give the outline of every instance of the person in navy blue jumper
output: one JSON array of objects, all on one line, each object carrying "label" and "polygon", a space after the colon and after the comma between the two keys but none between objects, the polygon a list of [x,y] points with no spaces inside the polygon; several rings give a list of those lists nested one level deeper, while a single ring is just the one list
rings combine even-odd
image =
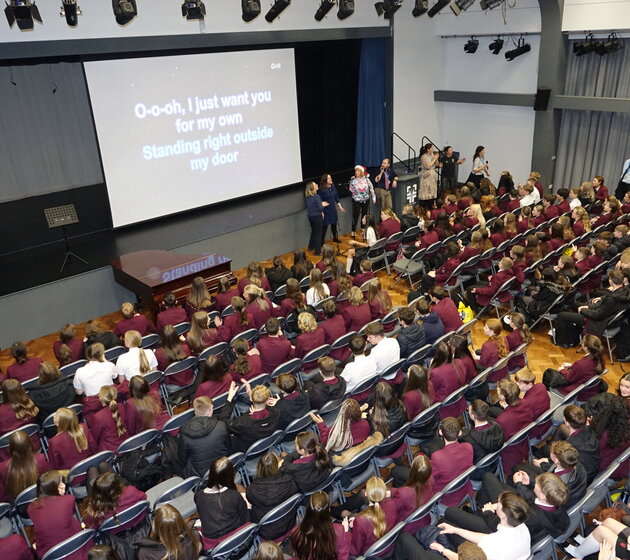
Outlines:
[{"label": "person in navy blue jumper", "polygon": [[315,255],[321,255],[323,222],[323,216],[324,208],[330,205],[328,202],[322,202],[321,198],[317,193],[319,188],[317,184],[311,181],[306,186],[305,191],[307,215],[310,223],[311,231],[308,248],[309,250],[313,250]]}]

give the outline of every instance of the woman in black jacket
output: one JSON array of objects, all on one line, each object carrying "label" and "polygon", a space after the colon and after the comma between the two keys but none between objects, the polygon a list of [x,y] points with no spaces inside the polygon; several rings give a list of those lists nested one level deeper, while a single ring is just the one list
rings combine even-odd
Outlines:
[{"label": "woman in black jacket", "polygon": [[180,513],[171,504],[164,504],[156,507],[151,527],[151,532],[149,536],[141,539],[138,545],[137,556],[138,560],[169,560],[173,559],[182,560],[196,560],[202,548],[198,531],[191,530],[189,525],[185,523]]},{"label": "woman in black jacket", "polygon": [[[286,500],[298,491],[294,481],[288,473],[280,469],[282,462],[275,453],[268,452],[259,459],[256,471],[256,476],[246,490],[246,497],[251,506],[250,518],[252,522],[258,523],[266,513]],[[295,520],[289,518],[266,526],[260,530],[260,535],[263,539],[275,540],[287,533],[293,527]]]},{"label": "woman in black jacket", "polygon": [[38,375],[38,384],[29,390],[29,396],[39,410],[36,419],[39,424],[42,424],[46,417],[55,412],[60,408],[66,407],[74,402],[76,395],[71,379],[67,378],[62,378],[58,368],[53,364],[49,362],[44,362],[39,366]]},{"label": "woman in black jacket", "polygon": [[323,483],[331,472],[331,463],[328,455],[324,447],[320,445],[319,441],[315,433],[310,431],[299,433],[295,440],[296,451],[284,456],[284,463],[282,467],[283,471],[289,474],[292,478],[299,491],[303,493],[312,491]]},{"label": "woman in black jacket", "polygon": [[280,256],[275,256],[272,261],[273,267],[265,269],[265,273],[271,288],[274,292],[280,287],[285,284],[288,279],[292,277],[291,271],[284,264]]}]

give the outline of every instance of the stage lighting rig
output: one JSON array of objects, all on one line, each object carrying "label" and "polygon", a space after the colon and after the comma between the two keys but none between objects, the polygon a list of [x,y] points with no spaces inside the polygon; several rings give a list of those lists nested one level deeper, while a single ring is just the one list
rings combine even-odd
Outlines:
[{"label": "stage lighting rig", "polygon": [[112,0],[112,6],[116,21],[120,25],[125,25],[138,15],[137,9],[136,0]]},{"label": "stage lighting rig", "polygon": [[450,3],[450,0],[437,0],[437,2],[429,9],[428,14],[429,17],[433,17],[437,14]]},{"label": "stage lighting rig", "polygon": [[273,4],[269,11],[266,13],[265,17],[266,21],[270,23],[274,21],[290,4],[290,0],[276,0]]},{"label": "stage lighting rig", "polygon": [[504,40],[500,37],[498,37],[489,45],[489,49],[494,55],[498,55],[502,49],[504,44]]},{"label": "stage lighting rig", "polygon": [[321,21],[325,17],[335,4],[335,0],[322,0],[320,5],[316,12],[314,17],[316,21]]},{"label": "stage lighting rig", "polygon": [[464,50],[466,53],[473,54],[477,51],[479,45],[479,41],[473,37],[471,37],[465,45]]},{"label": "stage lighting rig", "polygon": [[457,0],[450,4],[451,9],[456,16],[459,16],[462,11],[466,11],[468,8],[474,4],[475,0]]},{"label": "stage lighting rig", "polygon": [[622,46],[618,39],[617,35],[615,33],[611,33],[606,40],[599,41],[595,46],[595,52],[601,56],[615,52],[621,48]]},{"label": "stage lighting rig", "polygon": [[480,2],[480,6],[482,10],[491,10],[499,6],[503,3],[504,0],[481,0]]},{"label": "stage lighting rig", "polygon": [[259,16],[261,11],[260,4],[258,0],[242,0],[242,18],[244,22],[249,22]]},{"label": "stage lighting rig", "polygon": [[62,0],[60,15],[65,18],[68,25],[73,27],[78,24],[78,15],[82,15],[81,9],[77,4],[77,0]]},{"label": "stage lighting rig", "polygon": [[383,0],[385,1],[375,3],[374,5],[378,15],[383,15],[385,19],[390,19],[394,14],[402,5],[402,0]]},{"label": "stage lighting rig", "polygon": [[355,7],[354,0],[339,0],[339,6],[337,16],[339,20],[343,20],[350,16],[354,13]]},{"label": "stage lighting rig", "polygon": [[34,27],[34,20],[43,23],[36,3],[29,0],[10,0],[10,3],[6,4],[5,13],[9,26],[12,27],[14,23],[17,23],[18,27],[21,31],[28,30],[32,30]]},{"label": "stage lighting rig", "polygon": [[522,55],[528,52],[530,52],[531,48],[530,44],[525,42],[524,38],[522,36],[518,41],[516,48],[509,51],[505,52],[505,57],[508,61],[512,61],[517,57]]},{"label": "stage lighting rig", "polygon": [[181,6],[182,16],[189,20],[202,20],[205,18],[206,12],[205,4],[200,0],[184,0]]},{"label": "stage lighting rig", "polygon": [[597,45],[597,41],[596,41],[591,33],[588,33],[583,41],[579,42],[575,42],[573,46],[573,53],[577,56],[582,56],[594,52]]},{"label": "stage lighting rig", "polygon": [[412,15],[415,17],[418,17],[422,15],[427,12],[428,12],[428,0],[416,0],[415,5],[412,11]]}]

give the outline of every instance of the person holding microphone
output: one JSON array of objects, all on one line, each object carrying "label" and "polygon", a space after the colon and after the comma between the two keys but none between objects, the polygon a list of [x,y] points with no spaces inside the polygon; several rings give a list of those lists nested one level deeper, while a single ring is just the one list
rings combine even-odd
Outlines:
[{"label": "person holding microphone", "polygon": [[323,220],[323,214],[324,208],[328,206],[329,202],[322,202],[321,198],[318,194],[318,187],[317,183],[311,181],[306,184],[305,192],[307,215],[310,223],[311,231],[308,247],[309,250],[313,250],[316,256],[321,255]]},{"label": "person holding microphone", "polygon": [[391,160],[387,158],[384,158],[381,164],[379,172],[375,178],[375,191],[379,208],[379,216],[384,209],[393,209],[391,190],[397,188],[397,184],[398,178],[391,167]]},{"label": "person holding microphone", "polygon": [[481,179],[485,176],[490,178],[489,165],[485,157],[485,146],[477,146],[474,154],[473,161],[472,170],[467,181],[474,183],[479,190],[480,187]]}]

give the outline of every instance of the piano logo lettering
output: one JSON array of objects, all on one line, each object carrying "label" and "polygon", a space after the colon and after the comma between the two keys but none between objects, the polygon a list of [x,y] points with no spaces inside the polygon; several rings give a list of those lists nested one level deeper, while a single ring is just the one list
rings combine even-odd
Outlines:
[{"label": "piano logo lettering", "polygon": [[216,255],[210,255],[183,265],[178,266],[162,272],[162,282],[164,283],[172,281],[188,275],[202,271],[217,264]]}]

